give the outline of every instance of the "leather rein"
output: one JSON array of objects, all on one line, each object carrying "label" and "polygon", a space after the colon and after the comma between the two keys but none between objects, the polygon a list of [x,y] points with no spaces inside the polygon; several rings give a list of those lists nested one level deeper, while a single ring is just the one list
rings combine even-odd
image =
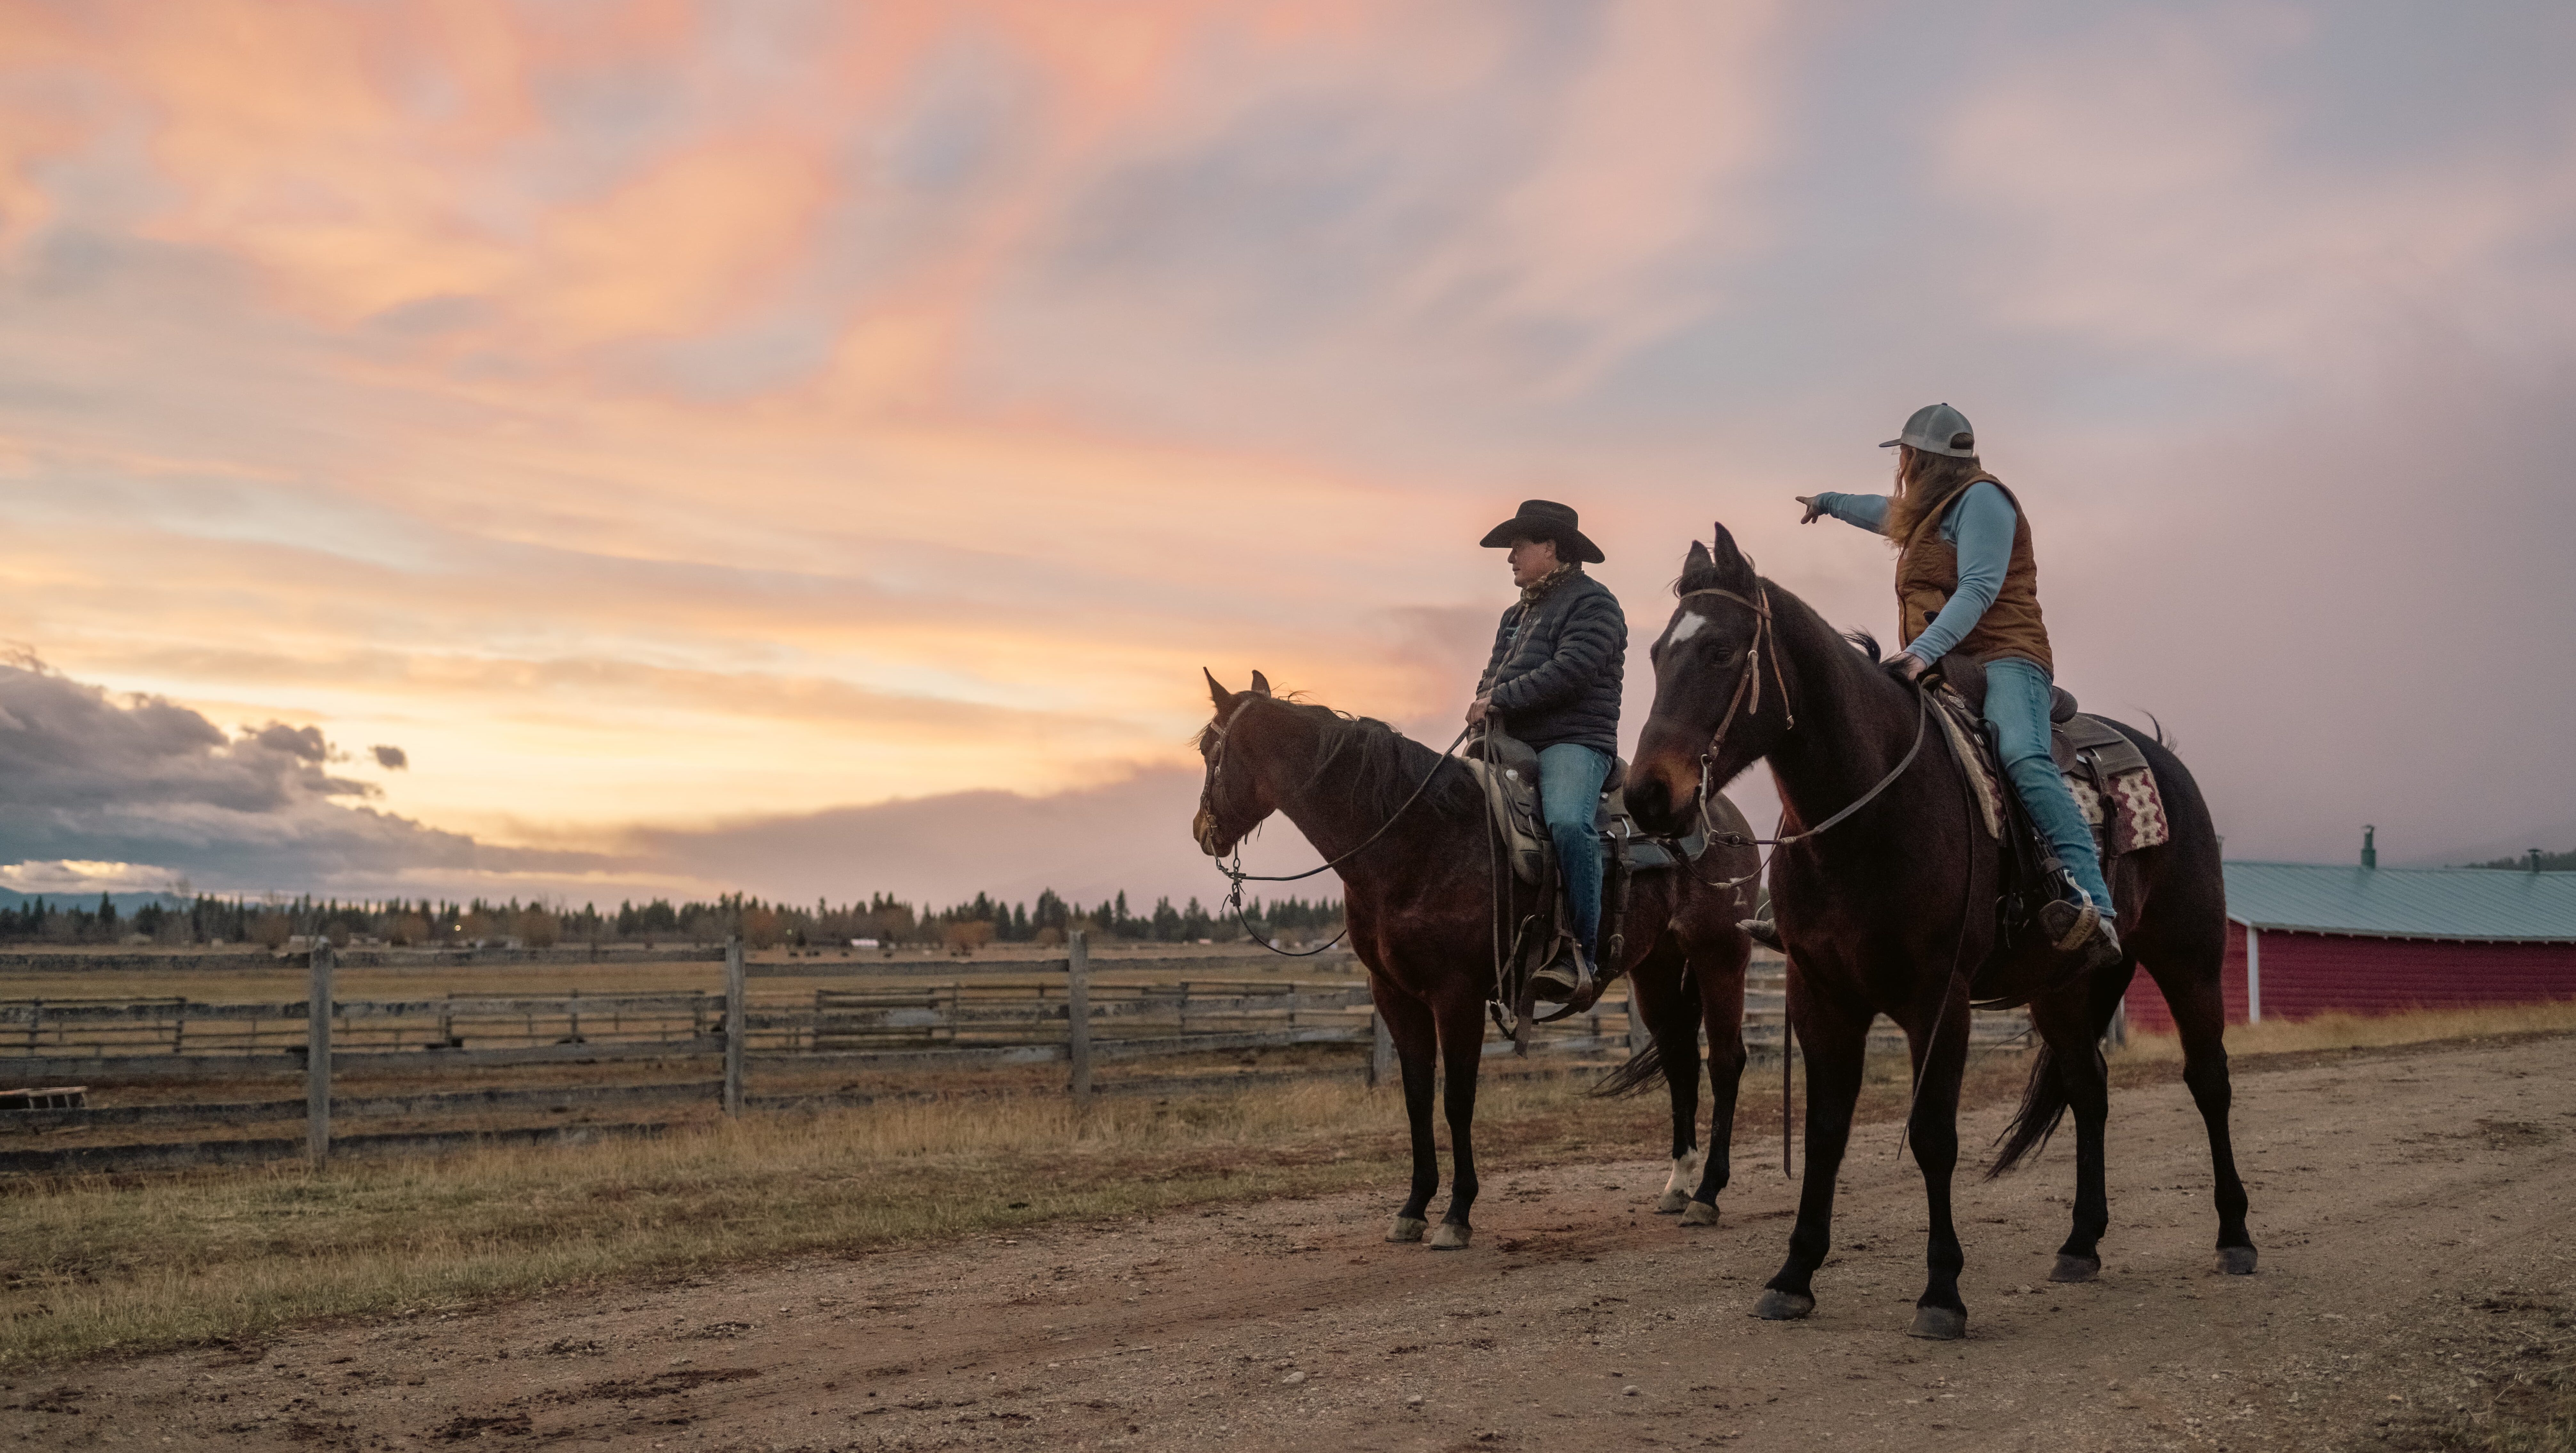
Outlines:
[{"label": "leather rein", "polygon": [[1697,805],[1703,831],[1711,841],[1737,847],[1777,847],[1813,838],[1842,823],[1879,796],[1912,766],[1921,749],[1928,724],[1930,700],[1919,681],[1911,681],[1919,705],[1915,737],[1903,759],[1863,795],[1812,829],[1765,839],[1717,831],[1708,813],[1708,800],[1715,791],[1714,762],[1740,710],[1749,718],[1761,712],[1761,663],[1767,645],[1787,730],[1795,730],[1794,708],[1783,675],[1766,585],[1758,585],[1755,599],[1715,587],[1681,594],[1680,600],[1713,595],[1739,604],[1754,612],[1756,623],[1744,670],[1707,749],[1700,755],[1701,781]]}]

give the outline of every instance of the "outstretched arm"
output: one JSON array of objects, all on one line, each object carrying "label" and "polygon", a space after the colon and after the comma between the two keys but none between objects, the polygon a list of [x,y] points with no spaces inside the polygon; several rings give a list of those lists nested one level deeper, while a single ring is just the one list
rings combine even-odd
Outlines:
[{"label": "outstretched arm", "polygon": [[1802,523],[1810,523],[1826,513],[1857,527],[1877,533],[1882,531],[1888,504],[1887,496],[1879,495],[1823,492],[1813,496],[1798,496],[1799,502],[1807,507]]}]

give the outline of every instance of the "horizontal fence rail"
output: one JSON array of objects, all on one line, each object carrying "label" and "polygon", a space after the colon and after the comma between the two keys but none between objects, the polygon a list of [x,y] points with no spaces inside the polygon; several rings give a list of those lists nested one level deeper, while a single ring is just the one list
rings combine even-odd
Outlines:
[{"label": "horizontal fence rail", "polygon": [[[725,953],[723,989],[630,993],[454,994],[345,1000],[332,992],[336,956],[326,947],[312,953],[312,994],[304,1001],[214,1002],[185,996],[0,1000],[0,1084],[67,1087],[0,1112],[0,1130],[68,1131],[161,1125],[241,1126],[305,1118],[305,1142],[210,1142],[202,1155],[179,1146],[98,1147],[0,1156],[0,1170],[216,1164],[285,1154],[276,1147],[302,1145],[318,1163],[340,1148],[369,1153],[527,1139],[536,1131],[426,1132],[356,1137],[332,1134],[332,1118],[409,1118],[476,1113],[502,1115],[717,1101],[723,1111],[833,1102],[834,1096],[747,1097],[746,1066],[900,1073],[1067,1063],[1076,1096],[1093,1093],[1093,1064],[1304,1045],[1361,1046],[1360,1072],[1377,1084],[1393,1073],[1393,1056],[1365,979],[1198,977],[1207,967],[1242,971],[1241,958],[1090,961],[1078,941],[1065,958],[936,982],[890,981],[751,995],[746,980],[817,977],[805,963],[749,965],[737,947]],[[466,1070],[479,1067],[721,1058],[723,1078],[681,1084],[478,1090],[362,1096],[332,1093],[334,1073]],[[305,1099],[90,1107],[77,1095],[81,1081],[230,1079],[287,1073],[305,1078]],[[1529,1052],[1573,1068],[1627,1057],[1650,1042],[1621,997],[1529,1033]],[[1756,1056],[1776,1056],[1783,1041],[1784,987],[1776,962],[1757,964],[1746,993],[1744,1039]],[[1988,1052],[2028,1042],[2026,1014],[1981,1011],[1972,1018],[1972,1044]],[[1902,1052],[1903,1036],[1883,1021],[1871,1033],[1872,1050]],[[1502,1037],[1488,1025],[1489,1054]]]},{"label": "horizontal fence rail", "polygon": [[[469,1065],[720,1055],[725,1043],[722,993],[458,997],[333,1003],[334,1062],[360,1068],[412,1059]],[[172,1070],[226,1074],[300,1066],[308,1036],[306,1003],[232,1003],[170,999],[0,1001],[0,1073],[26,1073],[36,1066],[173,1061]],[[745,1006],[744,1049],[756,1057],[833,1056],[875,1051],[988,1050],[1064,1043],[1069,1013],[1063,985],[954,982],[914,987],[811,991],[795,1000],[754,999]],[[1177,984],[1090,984],[1088,1018],[1095,1044],[1312,1030],[1366,1040],[1373,1008],[1364,983],[1194,981]],[[1560,1051],[1568,1040],[1626,1039],[1629,1030],[1627,1001],[1609,998],[1588,1014],[1534,1031],[1533,1051]],[[1750,1049],[1777,1048],[1784,995],[1777,987],[1755,987],[1746,994],[1745,1037]],[[1987,1044],[2022,1034],[2028,1022],[2020,1012],[1979,1012],[1972,1021],[1975,1041]],[[1902,1040],[1894,1026],[1881,1023],[1873,1035],[1881,1046]],[[1288,1042],[1315,1042],[1301,1031]]]}]

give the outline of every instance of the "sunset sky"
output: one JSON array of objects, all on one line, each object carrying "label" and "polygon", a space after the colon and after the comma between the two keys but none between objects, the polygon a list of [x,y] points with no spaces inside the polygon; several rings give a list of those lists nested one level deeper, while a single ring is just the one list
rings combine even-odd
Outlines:
[{"label": "sunset sky", "polygon": [[[1883,487],[1883,440],[1921,403],[1955,403],[2032,515],[2062,682],[2097,709],[2166,726],[2212,798],[2231,856],[2346,861],[2369,821],[2392,862],[2574,846],[2576,273],[2576,7],[2340,4],[1096,3],[80,3],[0,3],[0,640],[0,885],[615,898],[663,893],[1209,895],[1218,882],[1187,840],[1206,664],[1448,741],[1511,586],[1479,535],[1528,494],[1576,504],[1631,618],[1630,744],[1681,552],[1722,518],[1770,575],[1842,622],[1892,635],[1889,550],[1845,526],[1798,527],[1793,494]],[[1313,861],[1283,825],[1250,854],[1274,869]]]}]

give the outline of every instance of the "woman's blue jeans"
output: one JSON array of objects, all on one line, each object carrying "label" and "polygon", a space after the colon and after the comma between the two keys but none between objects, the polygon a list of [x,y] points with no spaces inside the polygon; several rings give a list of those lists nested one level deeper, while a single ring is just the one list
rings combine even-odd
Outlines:
[{"label": "woman's blue jeans", "polygon": [[1986,662],[1985,719],[1994,726],[2002,764],[2029,814],[2073,879],[2106,915],[2114,912],[2091,832],[2051,755],[2049,711],[2052,683],[2049,674],[2033,663],[2015,657]]},{"label": "woman's blue jeans", "polygon": [[1613,759],[1609,755],[1579,744],[1562,742],[1539,750],[1541,807],[1563,875],[1575,934],[1587,957],[1597,965],[1602,892],[1602,872],[1595,824],[1600,793]]}]

